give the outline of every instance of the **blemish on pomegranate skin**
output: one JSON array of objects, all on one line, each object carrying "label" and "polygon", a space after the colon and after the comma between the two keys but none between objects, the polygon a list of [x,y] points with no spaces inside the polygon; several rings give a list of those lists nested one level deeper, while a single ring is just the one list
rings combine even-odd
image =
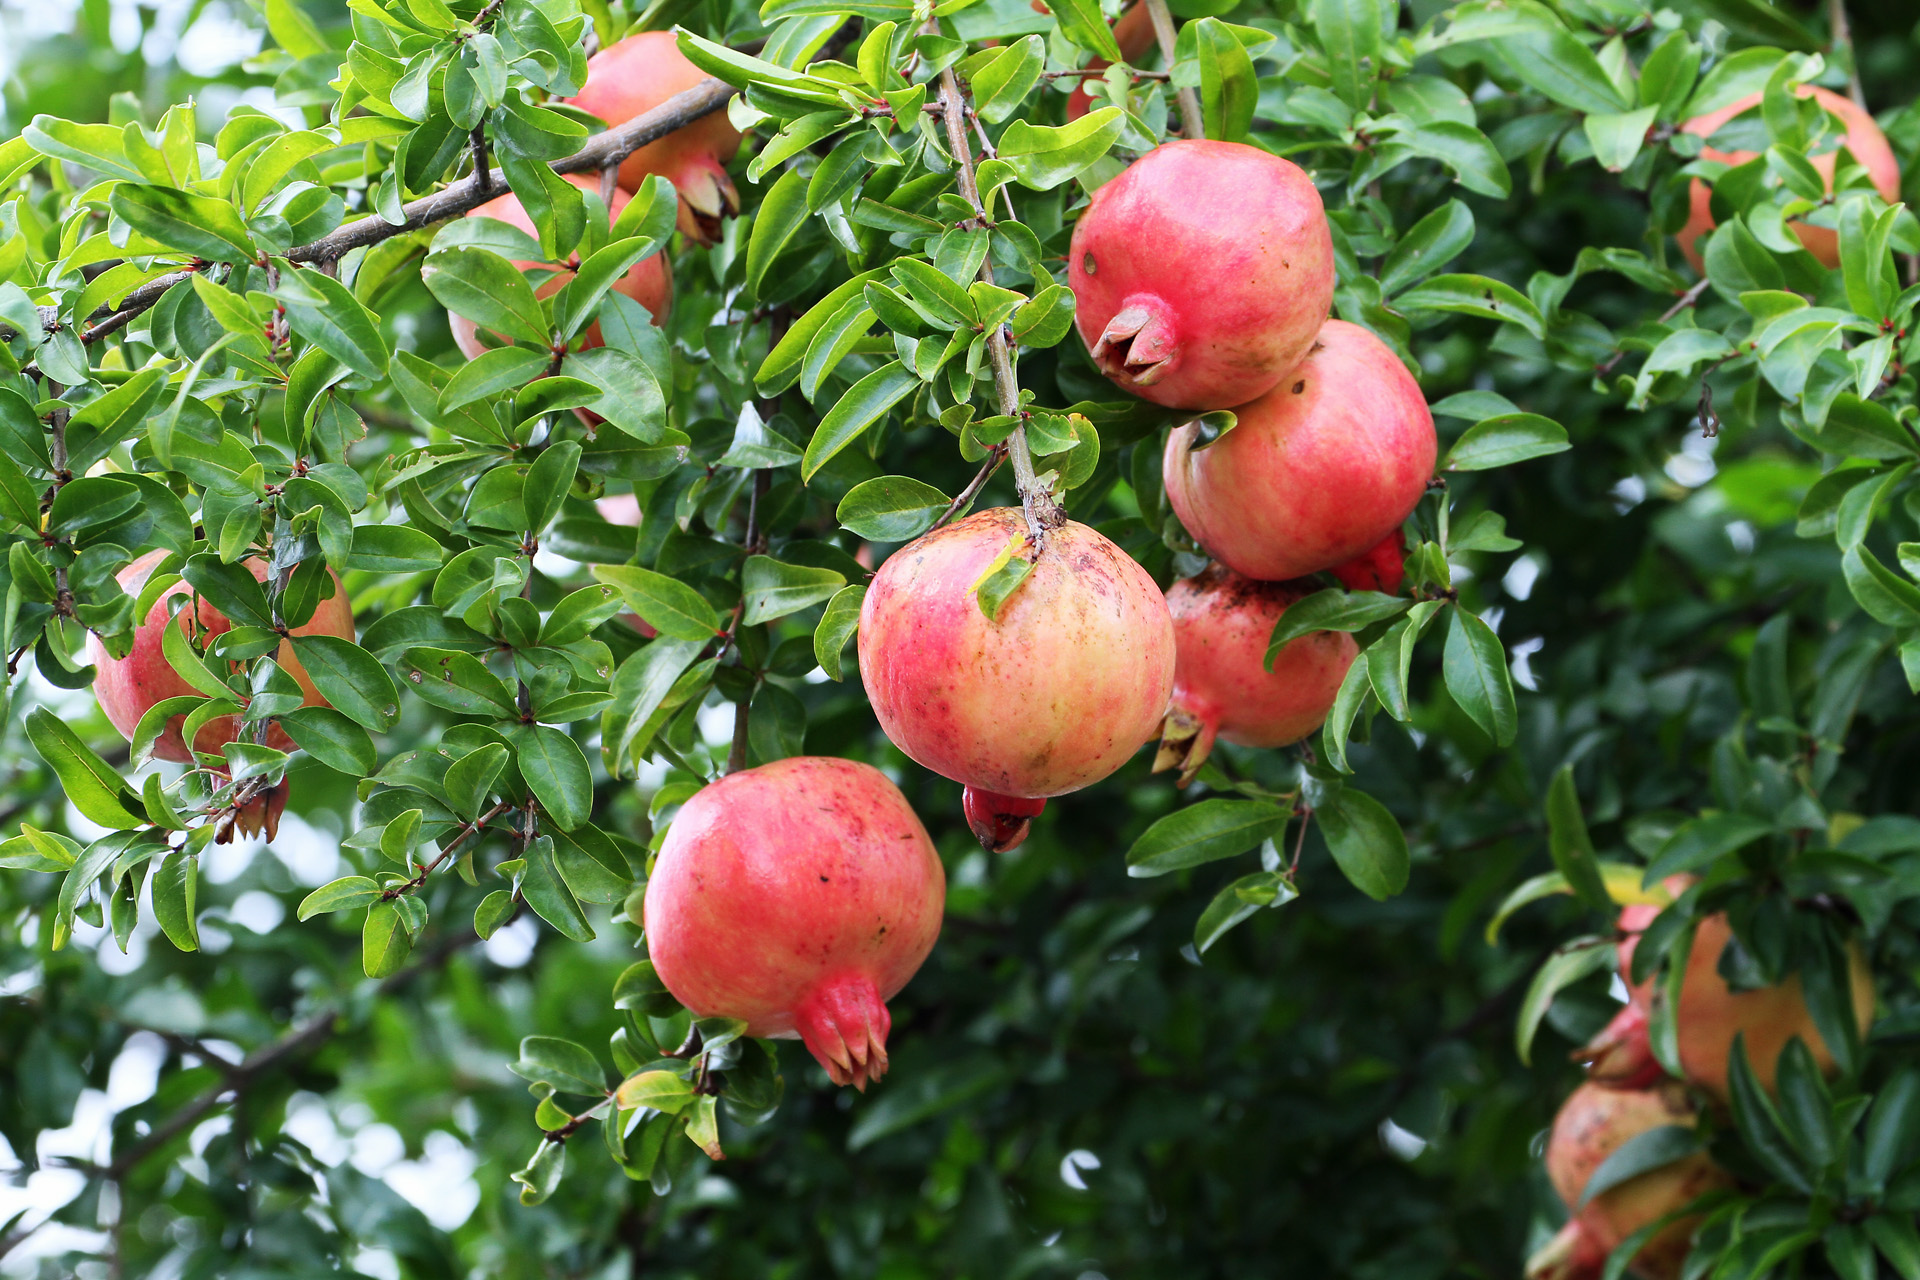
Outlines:
[{"label": "blemish on pomegranate skin", "polygon": [[1295,383],[1292,388],[1293,394],[1300,394],[1304,392],[1306,385],[1305,380],[1300,380]]}]

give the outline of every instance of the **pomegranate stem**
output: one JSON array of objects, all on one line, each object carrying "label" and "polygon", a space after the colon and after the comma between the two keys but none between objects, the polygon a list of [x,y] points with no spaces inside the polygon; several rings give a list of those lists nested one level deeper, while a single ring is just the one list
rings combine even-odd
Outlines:
[{"label": "pomegranate stem", "polygon": [[[1170,74],[1175,62],[1176,30],[1166,0],[1144,0],[1161,55]],[[1180,114],[1183,138],[1190,140],[1205,139],[1203,112],[1195,90],[1190,87],[1177,87],[1175,93]]]}]

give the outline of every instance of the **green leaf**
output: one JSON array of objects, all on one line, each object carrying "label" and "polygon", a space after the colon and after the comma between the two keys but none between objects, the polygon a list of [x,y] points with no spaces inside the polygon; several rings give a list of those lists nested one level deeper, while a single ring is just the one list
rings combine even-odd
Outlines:
[{"label": "green leaf", "polygon": [[225,201],[194,195],[168,187],[122,183],[114,187],[108,201],[114,213],[145,236],[166,247],[212,262],[248,262],[259,254],[236,210]]},{"label": "green leaf", "polygon": [[1549,830],[1549,851],[1555,865],[1573,893],[1588,905],[1603,910],[1612,910],[1612,900],[1605,883],[1583,814],[1569,763],[1561,765],[1551,780],[1546,801],[1546,812]]},{"label": "green leaf", "polygon": [[1456,199],[1425,215],[1396,242],[1381,264],[1378,278],[1382,292],[1390,295],[1440,269],[1471,244],[1476,230],[1472,213],[1463,202]]},{"label": "green leaf", "polygon": [[304,922],[318,915],[357,908],[372,903],[380,898],[382,891],[375,881],[365,876],[351,875],[330,882],[312,891],[299,905],[296,914],[299,921]]},{"label": "green leaf", "polygon": [[351,549],[340,569],[363,570],[386,574],[394,574],[436,571],[442,567],[445,552],[440,544],[425,532],[407,525],[358,525],[353,529]]},{"label": "green leaf", "polygon": [[541,836],[529,844],[526,850],[520,888],[525,901],[539,916],[564,936],[576,942],[590,941],[596,936],[573,894],[559,874],[554,858],[552,838]]},{"label": "green leaf", "polygon": [[27,734],[35,749],[57,775],[66,798],[86,818],[102,826],[121,829],[139,827],[148,821],[142,802],[115,770],[99,757],[67,723],[42,706],[31,711],[26,718]]},{"label": "green leaf", "polygon": [[394,899],[374,902],[363,925],[362,936],[362,957],[363,971],[368,978],[386,978],[399,971],[412,949],[415,942]]},{"label": "green leaf", "polygon": [[1570,1207],[1577,1212],[1596,1197],[1645,1173],[1677,1162],[1703,1149],[1702,1137],[1693,1127],[1681,1125],[1662,1125],[1636,1134],[1614,1149],[1590,1175],[1578,1202]]},{"label": "green leaf", "polygon": [[562,831],[571,831],[587,820],[592,809],[592,774],[584,753],[574,739],[559,729],[543,725],[533,725],[514,735],[519,770],[549,820]]},{"label": "green leaf", "polygon": [[741,586],[744,604],[742,624],[750,626],[777,619],[829,598],[845,585],[844,575],[831,569],[788,564],[763,555],[754,555],[747,558],[742,570]]},{"label": "green leaf", "polygon": [[548,341],[548,328],[541,306],[523,275],[508,260],[489,250],[473,247],[458,247],[430,255],[421,271],[423,281],[436,299],[451,311],[483,327],[544,348]]},{"label": "green leaf", "polygon": [[1201,915],[1195,926],[1194,943],[1196,951],[1203,954],[1231,929],[1264,908],[1284,906],[1298,897],[1298,891],[1283,873],[1263,871],[1236,879],[1220,890]]},{"label": "green leaf", "polygon": [[1294,639],[1318,631],[1354,632],[1407,611],[1412,601],[1371,591],[1351,591],[1337,587],[1320,590],[1285,607],[1270,636],[1263,666],[1270,671],[1280,650]]},{"label": "green leaf", "polygon": [[950,501],[940,490],[910,477],[884,476],[858,484],[847,493],[838,506],[837,517],[843,526],[862,537],[875,542],[907,542],[927,531],[938,516],[948,508]]},{"label": "green leaf", "polygon": [[1550,419],[1535,414],[1517,413],[1490,418],[1475,424],[1457,439],[1442,465],[1444,471],[1474,471],[1491,469],[1538,457],[1567,451],[1570,447],[1564,427]]},{"label": "green leaf", "polygon": [[1659,111],[1658,105],[1628,111],[1590,114],[1582,122],[1597,161],[1608,171],[1617,173],[1627,168],[1638,155]]},{"label": "green leaf", "polygon": [[343,284],[316,269],[296,269],[290,264],[282,264],[279,284],[273,294],[285,308],[296,332],[356,373],[374,380],[385,379],[391,353],[374,315]]},{"label": "green leaf", "polygon": [[616,1103],[623,1110],[646,1108],[673,1114],[692,1104],[695,1098],[692,1084],[673,1071],[656,1069],[638,1073],[623,1081],[616,1092]]},{"label": "green leaf", "polygon": [[754,375],[756,385],[763,395],[776,395],[788,388],[799,378],[802,364],[814,340],[825,326],[853,299],[863,297],[866,285],[888,275],[886,268],[877,268],[856,275],[830,292],[793,323],[769,352]]},{"label": "green leaf", "polygon": [[1545,322],[1534,302],[1505,283],[1479,275],[1452,274],[1438,276],[1393,298],[1394,309],[1403,311],[1434,310],[1479,316],[1518,325],[1535,338],[1545,338]]},{"label": "green leaf", "polygon": [[1034,190],[1049,190],[1075,177],[1105,157],[1125,127],[1125,115],[1116,107],[1105,107],[1088,113],[1077,121],[1058,128],[1032,125],[1017,119],[1009,124],[999,143],[999,158],[1011,168],[1021,183]]},{"label": "green leaf", "polygon": [[1853,597],[1872,618],[1888,626],[1903,629],[1920,627],[1920,586],[1888,569],[1862,545],[1847,549],[1842,561],[1843,575]]},{"label": "green leaf", "polygon": [[767,272],[809,216],[806,205],[806,188],[809,175],[796,168],[786,170],[768,192],[755,216],[747,247],[746,262],[746,283],[748,291],[758,298]]},{"label": "green leaf", "polygon": [[615,241],[602,247],[584,262],[575,276],[557,291],[553,299],[554,323],[563,339],[572,339],[585,329],[598,312],[602,301],[618,282],[638,263],[659,250],[659,242],[649,238],[630,238]]},{"label": "green leaf", "polygon": [[858,628],[861,610],[867,588],[860,584],[851,584],[836,592],[829,602],[815,631],[813,640],[815,657],[824,673],[831,679],[837,682],[843,679],[843,655],[845,647]]},{"label": "green leaf", "polygon": [[1381,148],[1383,157],[1394,162],[1404,154],[1439,161],[1451,169],[1462,186],[1474,193],[1503,200],[1511,194],[1511,179],[1507,165],[1490,139],[1472,124],[1441,120],[1431,122],[1393,134]]},{"label": "green leaf", "polygon": [[1765,820],[1742,813],[1720,813],[1690,820],[1678,828],[1663,844],[1646,870],[1643,883],[1650,886],[1675,873],[1701,871],[1719,859],[1773,833],[1774,826]]},{"label": "green leaf", "polygon": [[1335,93],[1349,106],[1357,110],[1368,106],[1381,65],[1382,16],[1379,4],[1344,0],[1309,0],[1307,14],[1325,54]]},{"label": "green leaf", "polygon": [[1353,885],[1375,900],[1384,900],[1405,890],[1410,870],[1410,856],[1405,837],[1397,821],[1379,801],[1361,792],[1343,789],[1316,805],[1313,812],[1337,864]]},{"label": "green leaf", "polygon": [[265,628],[273,628],[273,614],[262,585],[242,564],[222,562],[216,555],[204,553],[189,558],[181,571],[184,578],[201,596],[238,625]]},{"label": "green leaf", "polygon": [[508,346],[489,349],[466,361],[455,371],[438,397],[438,410],[443,415],[504,391],[521,389],[528,386],[541,375],[551,362],[551,354],[525,347]]},{"label": "green leaf", "polygon": [[719,620],[712,606],[692,588],[669,576],[636,566],[594,565],[592,569],[593,577],[619,591],[629,608],[656,629],[660,636],[684,640],[710,640],[721,632]]},{"label": "green leaf", "polygon": [[802,464],[802,482],[810,482],[823,466],[856,440],[922,384],[918,375],[897,360],[888,362],[855,383],[823,417],[806,448]]},{"label": "green leaf", "polygon": [[1542,26],[1493,40],[1512,73],[1521,81],[1558,104],[1582,113],[1605,114],[1622,112],[1630,108],[1594,54],[1572,34],[1557,24]]},{"label": "green leaf", "polygon": [[1015,342],[1031,348],[1045,348],[1059,344],[1071,329],[1075,310],[1075,298],[1070,288],[1059,284],[1049,284],[1018,307],[1011,318],[1011,326]]},{"label": "green leaf", "polygon": [[1050,6],[1059,24],[1059,31],[1073,44],[1110,63],[1124,61],[1124,56],[1096,0],[1064,0],[1059,6]]},{"label": "green leaf", "polygon": [[[1205,134],[1210,140],[1243,141],[1251,125],[1259,91],[1253,63],[1239,39],[1218,18],[1206,17],[1192,24],[1200,69],[1200,85]],[[1320,4],[1319,9],[1335,7],[1345,13],[1374,8],[1377,23],[1377,6]],[[1346,70],[1342,63],[1335,73]],[[1323,41],[1329,33],[1322,29]]]},{"label": "green leaf", "polygon": [[182,848],[168,853],[156,868],[150,881],[152,902],[155,919],[166,936],[180,951],[190,952],[199,950],[196,917],[198,855]]},{"label": "green leaf", "polygon": [[1009,43],[969,77],[979,117],[991,124],[998,124],[1021,108],[1028,94],[1039,81],[1046,64],[1044,40],[1036,34]]},{"label": "green leaf", "polygon": [[1256,800],[1206,799],[1155,821],[1127,853],[1128,874],[1133,877],[1153,877],[1241,854],[1280,834],[1288,821],[1288,811],[1275,804]]},{"label": "green leaf", "polygon": [[1486,623],[1456,604],[1445,644],[1443,670],[1447,688],[1463,711],[1501,748],[1513,744],[1518,728],[1517,710],[1504,647]]},{"label": "green leaf", "polygon": [[353,643],[337,636],[292,636],[292,645],[310,680],[331,706],[365,729],[381,733],[392,727],[399,715],[398,693],[384,667],[369,652]]},{"label": "green leaf", "polygon": [[1521,1004],[1516,1021],[1516,1052],[1522,1064],[1531,1065],[1531,1044],[1540,1025],[1558,992],[1593,974],[1607,969],[1613,961],[1613,950],[1598,938],[1580,938],[1564,944],[1553,952],[1535,973]]},{"label": "green leaf", "polygon": [[497,718],[518,719],[519,712],[514,693],[502,679],[491,671],[475,656],[461,651],[422,646],[405,649],[397,664],[403,681],[422,700],[432,705],[463,714]]}]

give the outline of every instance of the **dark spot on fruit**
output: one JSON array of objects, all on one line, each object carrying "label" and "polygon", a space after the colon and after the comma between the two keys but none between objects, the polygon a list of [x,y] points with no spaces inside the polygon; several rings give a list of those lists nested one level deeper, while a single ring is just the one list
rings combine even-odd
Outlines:
[{"label": "dark spot on fruit", "polygon": [[824,883],[829,881],[829,877],[823,874],[819,876],[819,880]]},{"label": "dark spot on fruit", "polygon": [[1304,391],[1306,384],[1304,380],[1300,380],[1295,383],[1292,388],[1292,392],[1297,395]]},{"label": "dark spot on fruit", "polygon": [[1096,274],[1096,263],[1093,253],[1089,252],[1083,255],[1083,268],[1088,275],[1092,275]]}]

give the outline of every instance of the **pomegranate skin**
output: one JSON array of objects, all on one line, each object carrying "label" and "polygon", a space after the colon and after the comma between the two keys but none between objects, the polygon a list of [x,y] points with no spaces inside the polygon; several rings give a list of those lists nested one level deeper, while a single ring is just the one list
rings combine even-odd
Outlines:
[{"label": "pomegranate skin", "polygon": [[988,853],[1004,853],[1020,846],[1030,833],[1031,819],[1044,811],[1046,800],[1001,795],[966,786],[963,790],[963,813],[974,836]]},{"label": "pomegranate skin", "polygon": [[[618,185],[635,193],[648,176],[659,174],[673,183],[680,197],[678,227],[690,240],[707,245],[717,241],[722,217],[739,211],[739,195],[724,166],[737,152],[742,138],[723,110],[711,113],[635,151],[619,166]],[[672,31],[651,31],[632,35],[588,59],[586,84],[570,102],[616,127],[706,80],[707,76],[681,53]]]},{"label": "pomegranate skin", "polygon": [[1205,448],[1194,448],[1197,428],[1190,423],[1171,432],[1162,459],[1167,497],[1186,528],[1213,557],[1245,577],[1278,581],[1325,570],[1368,552],[1399,528],[1424,493],[1438,455],[1435,425],[1418,385],[1388,346],[1361,326],[1330,319],[1311,355],[1268,394],[1235,410],[1239,424]]},{"label": "pomegranate skin", "polygon": [[1572,1060],[1585,1067],[1589,1081],[1606,1087],[1620,1089],[1645,1089],[1658,1082],[1665,1074],[1651,1048],[1649,1012],[1643,1005],[1630,999],[1607,1025],[1584,1046],[1572,1054]]},{"label": "pomegranate skin", "polygon": [[[673,294],[671,271],[665,254],[657,251],[634,265],[613,288],[647,308],[656,326],[663,325],[670,312]],[[509,193],[475,208],[466,217],[491,217],[538,238],[536,227],[517,197]],[[456,345],[469,360],[476,358],[489,347],[481,341],[474,321],[450,312],[447,319]],[[536,288],[537,297],[548,297],[573,278],[573,272],[562,270]],[[585,332],[582,350],[605,345],[597,320]],[[610,217],[616,220],[631,198],[616,189],[609,211]],[[584,191],[598,192],[598,182],[578,175],[566,175],[566,180]],[[512,265],[524,271],[554,265],[519,259]],[[497,338],[494,346],[505,340]]]},{"label": "pomegranate skin", "polygon": [[[125,658],[113,658],[95,635],[88,635],[89,660],[96,668],[93,690],[104,713],[117,730],[130,740],[143,714],[160,701],[177,696],[203,696],[172,669],[163,652],[164,627],[168,622],[167,601],[192,591],[184,581],[168,589],[153,605],[135,633],[133,647]],[[290,629],[293,636],[328,635],[353,640],[355,633],[351,607],[337,575],[333,575],[334,596],[322,601],[306,624]],[[195,748],[205,754],[218,754],[222,746],[237,739],[238,718],[225,715],[209,721],[196,733]],[[194,761],[181,734],[185,715],[170,717],[152,752],[159,759],[185,764]],[[285,640],[274,657],[279,666],[296,680],[304,694],[304,706],[328,706]],[[123,590],[136,597],[166,551],[153,551],[134,560],[116,576]],[[199,625],[210,638],[232,629],[230,620],[203,597],[197,607]],[[266,745],[283,752],[298,749],[276,722],[269,727]],[[265,580],[266,564],[255,558],[242,562],[257,580]],[[184,607],[172,623],[186,633],[190,622]]]},{"label": "pomegranate skin", "polygon": [[1330,232],[1318,191],[1299,167],[1247,144],[1194,140],[1165,143],[1097,190],[1072,234],[1067,277],[1076,298],[1076,325],[1093,358],[1115,385],[1165,407],[1209,412],[1245,403],[1268,392],[1304,358],[1330,312],[1335,276]]},{"label": "pomegranate skin", "polygon": [[696,1016],[743,1018],[752,1037],[800,1038],[836,1084],[864,1086],[886,1073],[889,1018],[884,1002],[904,987],[930,952],[939,933],[945,893],[944,872],[934,846],[904,796],[873,766],[837,758],[795,757],[732,774],[700,790],[681,808],[661,847],[645,892],[643,915],[650,957],[667,988]]},{"label": "pomegranate skin", "polygon": [[1104,536],[1076,522],[1049,531],[1030,575],[990,620],[981,611],[971,587],[1027,524],[1017,508],[980,511],[898,550],[882,566],[865,596],[857,639],[862,678],[878,720],[890,740],[917,763],[969,787],[1008,797],[1044,798],[1072,792],[1107,777],[1155,733],[1167,707],[1174,671],[1173,628],[1164,597],[1147,572]]},{"label": "pomegranate skin", "polygon": [[[1900,201],[1899,165],[1889,142],[1870,114],[1847,98],[1820,87],[1802,84],[1795,91],[1800,98],[1812,96],[1846,127],[1845,146],[1868,173],[1875,189],[1889,204]],[[1715,228],[1708,186],[1696,177],[1689,187],[1690,211],[1688,221],[1678,235],[1678,246],[1695,271],[1704,274],[1701,239]],[[1838,235],[1834,229],[1801,222],[1788,224],[1804,247],[1825,266],[1831,269],[1839,264]],[[1682,126],[1682,132],[1706,138],[1737,116],[1759,104],[1763,95],[1756,92],[1716,111],[1694,118]],[[1755,158],[1758,153],[1747,150],[1725,152],[1706,145],[1700,157],[1737,166]],[[1808,157],[1831,191],[1837,160],[1837,150]]]},{"label": "pomegranate skin", "polygon": [[[1744,1033],[1747,1055],[1762,1089],[1774,1092],[1777,1058],[1795,1036],[1805,1042],[1821,1071],[1831,1076],[1838,1067],[1813,1021],[1798,973],[1777,986],[1735,992],[1718,972],[1719,957],[1734,934],[1724,914],[1716,914],[1699,921],[1690,951],[1675,1018],[1681,1071],[1685,1078],[1723,1101],[1729,1097],[1730,1061],[1735,1037]],[[1873,1020],[1875,1000],[1872,973],[1857,945],[1852,949],[1850,971],[1856,1021],[1863,1033]],[[1639,935],[1659,912],[1658,907],[1630,906],[1621,911],[1619,924],[1624,936],[1618,946],[1620,974],[1628,976]],[[1656,977],[1630,988],[1631,999],[1651,1015],[1658,994]],[[1687,881],[1678,877],[1668,885],[1677,894],[1685,889]]]},{"label": "pomegranate skin", "polygon": [[1277,654],[1271,673],[1263,665],[1269,638],[1287,607],[1312,592],[1310,588],[1247,579],[1216,563],[1195,577],[1175,583],[1165,596],[1175,626],[1176,668],[1173,698],[1156,770],[1180,766],[1183,779],[1190,779],[1209,754],[1216,736],[1243,746],[1267,748],[1295,743],[1320,727],[1358,650],[1352,635],[1338,632],[1316,632],[1293,639]]},{"label": "pomegranate skin", "polygon": [[[1592,1083],[1583,1084],[1563,1103],[1552,1128],[1546,1151],[1546,1169],[1556,1191],[1571,1210],[1578,1203],[1592,1175],[1609,1156],[1634,1136],[1665,1125],[1694,1126],[1698,1116],[1681,1085],[1672,1081],[1644,1090],[1611,1089]],[[1598,1276],[1598,1264],[1629,1235],[1714,1188],[1731,1185],[1733,1179],[1700,1151],[1673,1163],[1642,1173],[1595,1196],[1573,1216],[1576,1232],[1586,1237],[1584,1248],[1575,1251],[1575,1267],[1543,1255],[1528,1264],[1529,1280],[1570,1280],[1582,1276]],[[1648,1280],[1671,1280],[1679,1274],[1698,1221],[1689,1217],[1669,1225],[1654,1236],[1636,1256],[1630,1270]],[[1574,1269],[1583,1260],[1592,1270]]]},{"label": "pomegranate skin", "polygon": [[1369,590],[1391,595],[1398,594],[1405,578],[1406,543],[1403,529],[1395,528],[1374,547],[1351,560],[1333,566],[1329,572],[1349,590]]}]

